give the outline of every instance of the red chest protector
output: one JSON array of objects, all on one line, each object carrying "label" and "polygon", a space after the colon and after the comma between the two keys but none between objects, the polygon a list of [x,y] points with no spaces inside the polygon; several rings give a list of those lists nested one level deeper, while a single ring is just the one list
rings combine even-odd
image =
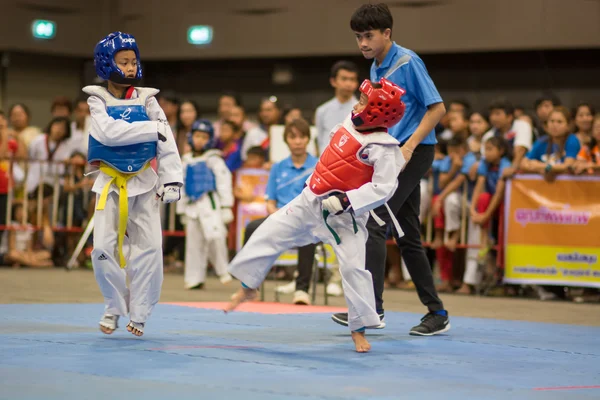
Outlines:
[{"label": "red chest protector", "polygon": [[374,170],[372,165],[367,163],[367,155],[362,152],[368,144],[397,145],[397,141],[385,131],[367,134],[358,133],[351,127],[346,127],[348,120],[335,132],[330,143],[321,156],[310,179],[309,188],[315,195],[320,196],[328,194],[335,191],[344,192],[359,188],[365,184],[371,182]]}]

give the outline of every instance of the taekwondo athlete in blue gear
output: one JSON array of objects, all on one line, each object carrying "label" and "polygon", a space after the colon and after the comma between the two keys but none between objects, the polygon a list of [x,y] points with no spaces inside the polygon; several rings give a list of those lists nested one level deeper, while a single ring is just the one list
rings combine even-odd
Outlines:
[{"label": "taekwondo athlete in blue gear", "polygon": [[[89,163],[98,168],[98,176],[92,189],[97,194],[92,259],[95,276],[105,300],[105,311],[100,323],[100,330],[110,335],[118,326],[119,317],[129,315],[130,319],[127,330],[137,336],[142,336],[145,323],[159,299],[163,278],[162,237],[159,200],[168,203],[178,201],[183,180],[182,167],[175,141],[165,116],[156,99],[157,89],[134,87],[142,77],[139,51],[135,38],[127,33],[113,32],[99,42],[94,49],[94,62],[97,75],[107,81],[107,86],[85,86],[82,91],[90,95],[88,100],[91,116],[88,156]],[[149,163],[156,158],[158,167],[156,173]],[[129,246],[123,245],[127,236]]]},{"label": "taekwondo athlete in blue gear", "polygon": [[205,281],[208,260],[210,260],[223,285],[233,280],[227,271],[228,262],[227,235],[226,225],[233,221],[232,207],[234,199],[232,191],[232,175],[221,156],[221,152],[213,148],[215,143],[213,125],[207,120],[201,119],[194,122],[192,129],[188,136],[188,142],[193,152],[183,155],[182,159],[185,178],[184,191],[182,199],[177,205],[177,213],[182,215],[181,220],[185,226],[186,238],[184,285],[185,289],[202,289]]}]

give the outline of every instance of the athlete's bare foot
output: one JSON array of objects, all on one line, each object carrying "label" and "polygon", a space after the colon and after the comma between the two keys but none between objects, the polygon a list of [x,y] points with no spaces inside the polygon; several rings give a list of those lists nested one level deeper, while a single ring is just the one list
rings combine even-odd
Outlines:
[{"label": "athlete's bare foot", "polygon": [[458,242],[458,231],[454,231],[454,232],[449,233],[448,238],[444,245],[449,251],[454,252],[456,249]]},{"label": "athlete's bare foot", "polygon": [[111,334],[117,329],[118,325],[118,316],[108,314],[104,314],[102,318],[99,323],[100,330],[105,334],[109,335]]},{"label": "athlete's bare foot", "polygon": [[139,323],[131,321],[130,321],[127,326],[127,330],[134,335],[140,337],[143,335],[144,331],[144,323]]},{"label": "athlete's bare foot", "polygon": [[253,289],[241,287],[231,298],[231,300],[224,309],[224,312],[227,313],[232,311],[240,305],[241,303],[255,299],[257,297],[258,289]]},{"label": "athlete's bare foot", "polygon": [[359,332],[354,331],[352,332],[351,333],[353,342],[354,341],[356,352],[363,353],[369,352],[371,348],[370,344],[367,340],[365,336],[365,332]]}]

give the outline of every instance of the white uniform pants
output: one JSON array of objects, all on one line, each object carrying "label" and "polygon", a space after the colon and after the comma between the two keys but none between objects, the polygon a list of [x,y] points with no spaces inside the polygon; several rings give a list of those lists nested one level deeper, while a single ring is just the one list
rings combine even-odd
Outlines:
[{"label": "white uniform pants", "polygon": [[355,217],[358,231],[354,233],[351,215],[347,213],[338,216],[330,215],[327,221],[333,230],[340,236],[341,244],[337,245],[332,234],[326,227],[322,214],[321,202],[306,188],[302,193],[287,205],[268,217],[253,234],[247,243],[231,262],[229,272],[251,288],[258,288],[281,253],[288,249],[322,241],[332,246],[339,262],[343,288],[349,311],[349,329],[354,331],[363,327],[379,325],[380,321],[375,308],[375,299],[371,274],[365,268],[366,239],[368,234],[366,228],[368,213]]},{"label": "white uniform pants", "polygon": [[208,241],[204,236],[202,222],[197,218],[188,218],[185,228],[186,234],[185,272],[184,277],[185,288],[191,288],[205,281],[207,266],[209,259],[215,270],[217,275],[221,276],[227,274],[228,254],[226,236]]},{"label": "white uniform pants", "polygon": [[[105,300],[105,312],[114,315],[125,316],[129,314],[132,321],[142,323],[146,322],[156,304],[159,300],[163,278],[162,234],[159,210],[159,200],[155,200],[155,192],[151,191],[128,199],[128,214],[127,235],[123,251],[127,262],[126,269],[120,269],[117,245],[119,206],[118,208],[119,197],[117,193],[109,192],[104,210],[96,210],[94,219],[95,223],[94,227],[92,260],[95,276]],[[129,281],[129,289],[127,285],[127,277]]]}]

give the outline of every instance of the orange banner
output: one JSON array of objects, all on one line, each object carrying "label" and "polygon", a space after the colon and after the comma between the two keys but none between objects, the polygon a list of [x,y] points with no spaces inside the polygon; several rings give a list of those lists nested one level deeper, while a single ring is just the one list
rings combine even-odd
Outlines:
[{"label": "orange banner", "polygon": [[518,176],[509,183],[506,195],[505,220],[506,232],[505,250],[506,259],[505,282],[512,283],[526,283],[600,287],[600,266],[598,262],[600,255],[600,179],[596,177],[559,177],[555,182],[547,182],[539,176]]}]

